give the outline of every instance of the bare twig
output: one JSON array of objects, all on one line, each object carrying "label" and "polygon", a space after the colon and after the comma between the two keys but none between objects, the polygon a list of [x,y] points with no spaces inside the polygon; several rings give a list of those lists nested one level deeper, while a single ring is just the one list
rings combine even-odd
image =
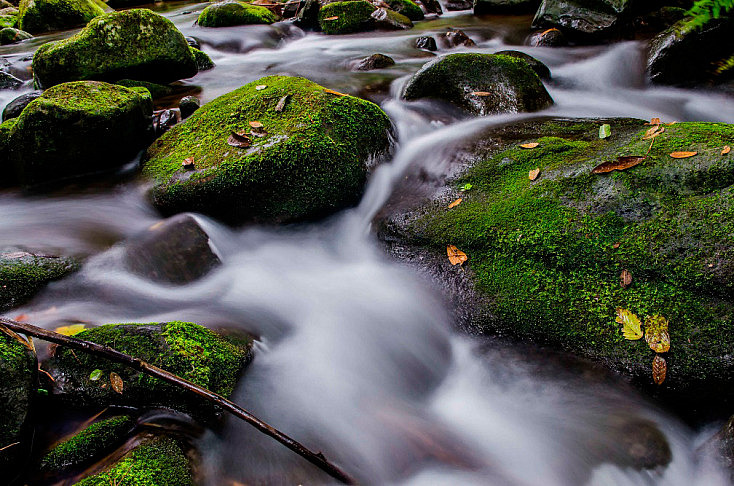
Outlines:
[{"label": "bare twig", "polygon": [[332,477],[344,484],[355,484],[355,480],[336,465],[329,461],[321,452],[314,453],[303,445],[266,423],[254,416],[249,412],[224,397],[169,372],[136,358],[99,344],[84,340],[60,334],[29,324],[6,318],[0,317],[0,327],[5,327],[15,332],[21,333],[54,343],[63,345],[117,362],[186,390],[191,393],[199,396],[231,413],[282,444],[321,469]]},{"label": "bare twig", "polygon": [[15,442],[0,448],[0,452],[4,450],[8,449],[15,446],[20,445],[20,442]]}]

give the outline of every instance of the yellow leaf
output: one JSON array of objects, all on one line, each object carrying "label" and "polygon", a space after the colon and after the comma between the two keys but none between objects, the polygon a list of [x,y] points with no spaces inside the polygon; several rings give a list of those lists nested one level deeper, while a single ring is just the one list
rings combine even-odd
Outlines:
[{"label": "yellow leaf", "polygon": [[447,245],[447,253],[449,260],[452,265],[462,264],[469,259],[466,254],[453,245]]},{"label": "yellow leaf", "polygon": [[529,143],[521,144],[520,146],[521,148],[530,149],[537,147],[540,144],[536,142],[531,142],[533,143]]},{"label": "yellow leaf", "polygon": [[122,379],[121,378],[117,373],[113,372],[111,373],[110,374],[110,380],[113,390],[119,394],[123,393],[124,384]]},{"label": "yellow leaf", "polygon": [[55,333],[56,332],[63,335],[70,336],[77,334],[85,329],[85,324],[74,324],[67,326],[62,326],[55,329]]},{"label": "yellow leaf", "polygon": [[729,153],[731,151],[731,147],[727,145],[725,146],[724,146],[721,152],[721,155],[725,155]]},{"label": "yellow leaf", "polygon": [[535,168],[537,169],[530,170],[528,176],[530,181],[532,181],[536,180],[540,172],[540,170],[539,168]]},{"label": "yellow leaf", "polygon": [[678,152],[673,152],[669,154],[672,158],[680,159],[684,158],[688,158],[697,155],[697,152],[687,151],[682,151]]},{"label": "yellow leaf", "polygon": [[625,339],[632,340],[638,340],[643,337],[643,333],[641,329],[641,323],[638,317],[627,309],[617,308],[616,311],[617,315],[616,322],[622,324],[622,332]]},{"label": "yellow leaf", "polygon": [[325,87],[324,92],[332,94],[339,96],[347,96],[346,94],[330,89],[326,88]]},{"label": "yellow leaf", "polygon": [[648,316],[645,321],[645,340],[651,349],[657,353],[664,353],[670,350],[670,337],[668,329],[668,320],[658,314],[653,316]]},{"label": "yellow leaf", "polygon": [[667,364],[665,359],[661,355],[656,355],[653,361],[652,366],[652,374],[653,380],[655,384],[660,385],[664,382],[667,372]]},{"label": "yellow leaf", "polygon": [[462,202],[462,198],[459,198],[457,199],[448,205],[449,210],[450,209],[453,208],[457,206]]}]

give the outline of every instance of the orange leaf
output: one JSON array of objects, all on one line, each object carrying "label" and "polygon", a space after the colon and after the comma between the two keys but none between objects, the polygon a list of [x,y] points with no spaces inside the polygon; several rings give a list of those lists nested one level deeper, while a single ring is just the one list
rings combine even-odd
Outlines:
[{"label": "orange leaf", "polygon": [[322,20],[327,21],[331,21],[336,20],[340,17],[336,16],[332,16],[332,17],[325,18]]},{"label": "orange leaf", "polygon": [[555,28],[549,28],[541,33],[540,36],[543,36],[547,34],[547,33],[554,32],[559,32],[559,29]]},{"label": "orange leaf", "polygon": [[620,278],[620,284],[623,289],[628,287],[632,282],[632,275],[628,270],[624,269],[621,273]]},{"label": "orange leaf", "polygon": [[616,170],[624,170],[635,166],[645,160],[645,157],[637,156],[619,156],[616,161],[609,162],[605,162],[595,167],[592,171],[593,174],[598,174],[607,173]]},{"label": "orange leaf", "polygon": [[725,155],[729,153],[731,151],[731,147],[727,145],[725,146],[724,146],[721,152],[721,155]]},{"label": "orange leaf", "polygon": [[491,94],[490,92],[482,91],[474,91],[470,93],[471,95],[483,97],[490,96]]},{"label": "orange leaf", "polygon": [[650,123],[647,124],[650,125],[660,125],[661,123],[661,119],[656,117],[651,119]]},{"label": "orange leaf", "polygon": [[258,85],[254,88],[259,91],[260,90],[262,90],[268,87],[265,85]]},{"label": "orange leaf", "polygon": [[665,131],[665,128],[659,125],[655,125],[646,132],[643,136],[643,140],[646,140],[654,138]]},{"label": "orange leaf", "polygon": [[347,96],[346,94],[333,90],[326,88],[325,87],[324,92],[332,94],[339,96]]},{"label": "orange leaf", "polygon": [[520,147],[526,149],[531,149],[536,147],[540,144],[536,142],[531,142],[533,143],[529,143],[521,144]]},{"label": "orange leaf", "polygon": [[532,181],[536,180],[540,172],[540,170],[539,168],[535,168],[537,169],[530,170],[528,176],[530,181]]},{"label": "orange leaf", "polygon": [[183,168],[188,169],[194,169],[195,165],[194,164],[194,158],[192,157],[187,157],[182,163]]},{"label": "orange leaf", "polygon": [[669,154],[672,158],[680,159],[684,158],[688,158],[697,155],[697,152],[692,152],[683,151],[679,152],[673,152]]},{"label": "orange leaf", "polygon": [[655,384],[660,385],[664,382],[667,372],[667,364],[665,359],[661,356],[656,354],[652,364],[652,374],[653,380]]},{"label": "orange leaf", "polygon": [[257,121],[250,121],[249,124],[252,128],[262,128],[263,126],[263,124],[261,122]]},{"label": "orange leaf", "polygon": [[119,394],[122,394],[124,386],[123,380],[121,378],[117,373],[113,372],[111,373],[110,374],[110,380],[113,390]]},{"label": "orange leaf", "polygon": [[240,148],[245,148],[251,146],[251,139],[246,136],[244,132],[237,133],[232,131],[231,134],[228,138],[227,143],[232,146]]},{"label": "orange leaf", "polygon": [[462,198],[459,198],[457,199],[448,205],[449,210],[450,209],[453,208],[457,206],[462,202]]},{"label": "orange leaf", "polygon": [[462,264],[469,259],[466,254],[453,245],[447,245],[447,253],[449,260],[452,265]]}]

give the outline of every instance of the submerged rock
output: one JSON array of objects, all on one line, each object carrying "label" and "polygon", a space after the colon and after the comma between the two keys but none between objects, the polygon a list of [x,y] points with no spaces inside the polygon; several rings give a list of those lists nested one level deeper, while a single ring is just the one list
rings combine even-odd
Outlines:
[{"label": "submerged rock", "polygon": [[21,251],[0,253],[0,311],[5,311],[21,305],[32,297],[49,282],[62,278],[78,269],[78,264],[71,259],[53,256],[39,255]]},{"label": "submerged rock", "polygon": [[21,184],[28,186],[116,168],[128,161],[150,141],[152,105],[149,92],[143,88],[130,88],[92,81],[81,81],[58,85],[49,89],[23,109],[10,130],[7,142],[10,160]]},{"label": "submerged rock", "polygon": [[463,31],[459,29],[449,29],[449,31],[438,35],[439,42],[446,48],[450,48],[462,46],[467,47],[472,47],[477,44]]},{"label": "submerged rock", "polygon": [[6,72],[0,71],[0,89],[17,89],[21,87],[23,83],[23,81],[12,75]]},{"label": "submerged rock", "polygon": [[415,39],[415,47],[419,49],[424,49],[430,51],[435,51],[438,49],[436,41],[432,36],[422,36]]},{"label": "submerged rock", "polygon": [[[372,156],[389,149],[391,124],[385,113],[372,103],[328,90],[303,78],[272,76],[252,82],[203,106],[184,122],[171,129],[149,148],[143,166],[143,174],[154,180],[152,196],[155,207],[168,214],[185,211],[198,211],[228,220],[278,222],[315,218],[341,209],[358,201],[366,179],[367,164]],[[182,167],[187,158],[191,160],[191,167]]]},{"label": "submerged rock", "polygon": [[527,42],[531,47],[562,47],[568,45],[568,41],[562,31],[556,28],[552,28],[531,34]]},{"label": "submerged rock", "polygon": [[354,68],[354,70],[361,71],[366,71],[378,69],[383,69],[395,65],[395,61],[390,57],[382,54],[377,53],[361,60]]},{"label": "submerged rock", "polygon": [[32,65],[36,84],[44,89],[66,81],[91,80],[115,81],[124,78],[164,83],[194,76],[197,72],[197,61],[184,37],[169,20],[146,9],[134,9],[104,15],[93,19],[85,28],[70,38],[42,45],[35,53]]},{"label": "submerged rock", "polygon": [[566,34],[579,40],[586,41],[618,36],[631,18],[632,11],[631,6],[633,2],[629,0],[599,0],[592,2],[581,0],[542,0],[531,26],[538,29],[552,28],[559,28]]},{"label": "submerged rock", "polygon": [[539,78],[527,63],[523,60],[508,56],[461,53],[439,58],[424,65],[407,83],[402,96],[409,101],[427,97],[447,101],[473,114],[481,115],[535,111],[548,108],[553,102]]},{"label": "submerged rock", "polygon": [[254,24],[272,24],[278,20],[278,16],[273,13],[267,8],[238,1],[228,0],[228,1],[211,4],[204,9],[199,16],[197,22],[201,27],[223,27]]},{"label": "submerged rock", "polygon": [[100,0],[21,0],[19,7],[18,27],[23,30],[34,34],[48,31],[68,29],[84,25],[96,17],[104,15],[108,8],[105,3]]}]

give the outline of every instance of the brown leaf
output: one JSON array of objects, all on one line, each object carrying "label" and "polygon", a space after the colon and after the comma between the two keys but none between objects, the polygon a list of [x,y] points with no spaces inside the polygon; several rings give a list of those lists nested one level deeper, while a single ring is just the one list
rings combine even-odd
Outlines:
[{"label": "brown leaf", "polygon": [[332,94],[339,96],[347,96],[346,94],[330,89],[326,88],[325,87],[324,92]]},{"label": "brown leaf", "polygon": [[331,21],[336,20],[340,17],[338,16],[334,16],[326,18],[322,19],[325,21]]},{"label": "brown leaf", "polygon": [[612,248],[617,249],[620,247],[620,242],[615,242],[612,246]]},{"label": "brown leaf", "polygon": [[457,199],[448,205],[449,210],[450,209],[453,208],[457,206],[462,202],[462,198],[459,198]]},{"label": "brown leaf", "polygon": [[724,146],[721,152],[721,155],[725,155],[729,153],[731,151],[731,147],[727,145],[725,146]]},{"label": "brown leaf", "polygon": [[661,122],[660,118],[655,117],[657,118],[652,118],[651,121],[646,125],[660,125],[661,123]]},{"label": "brown leaf", "polygon": [[452,265],[462,264],[469,259],[466,254],[453,245],[447,245],[447,253],[449,260]]},{"label": "brown leaf", "polygon": [[275,108],[276,113],[277,112],[282,112],[284,109],[290,95],[285,95],[280,99]]},{"label": "brown leaf", "polygon": [[645,321],[645,340],[651,349],[657,353],[664,353],[669,351],[670,347],[670,337],[668,329],[668,323],[667,319],[659,315],[652,316],[648,316]]},{"label": "brown leaf", "polygon": [[194,162],[194,158],[190,157],[185,159],[182,163],[183,168],[186,169],[194,169],[195,167]]},{"label": "brown leaf", "polygon": [[232,146],[240,148],[245,148],[251,146],[251,139],[245,135],[245,132],[235,133],[237,132],[231,132],[231,134],[228,138],[227,143]]},{"label": "brown leaf", "polygon": [[111,373],[110,374],[110,380],[113,390],[119,394],[123,393],[124,384],[122,379],[121,378],[117,373],[113,372]]},{"label": "brown leaf", "polygon": [[490,92],[482,91],[474,91],[469,93],[471,95],[483,97],[490,96],[491,94]]},{"label": "brown leaf", "polygon": [[530,181],[532,181],[536,180],[540,172],[540,170],[539,168],[535,168],[537,169],[530,170],[528,176]]},{"label": "brown leaf", "polygon": [[651,128],[643,135],[642,139],[645,140],[651,139],[661,134],[665,131],[665,128],[659,125],[656,125]]},{"label": "brown leaf", "polygon": [[679,151],[681,152],[673,152],[669,154],[672,158],[680,159],[687,158],[697,155],[697,152],[683,151]]},{"label": "brown leaf", "polygon": [[526,149],[531,149],[536,147],[540,144],[536,142],[533,142],[529,143],[521,144],[520,147]]},{"label": "brown leaf", "polygon": [[259,91],[260,90],[262,90],[268,87],[265,85],[258,85],[254,88]]},{"label": "brown leaf", "polygon": [[593,174],[601,174],[610,172],[616,170],[624,170],[635,166],[644,161],[646,157],[638,156],[619,156],[616,161],[605,162],[595,167],[592,171]]},{"label": "brown leaf", "polygon": [[262,128],[263,126],[263,124],[261,122],[257,121],[250,121],[249,123],[250,127],[255,128]]},{"label": "brown leaf", "polygon": [[632,275],[628,270],[624,269],[621,273],[620,278],[620,284],[623,289],[627,288],[632,282]]},{"label": "brown leaf", "polygon": [[655,384],[660,385],[664,382],[667,372],[667,364],[665,359],[661,356],[656,354],[652,364],[652,374],[653,380]]}]

